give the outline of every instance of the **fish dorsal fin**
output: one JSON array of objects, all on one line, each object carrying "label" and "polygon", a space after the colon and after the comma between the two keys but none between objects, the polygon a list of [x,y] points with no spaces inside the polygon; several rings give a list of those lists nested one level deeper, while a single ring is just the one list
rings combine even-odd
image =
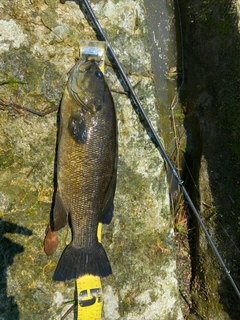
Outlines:
[{"label": "fish dorsal fin", "polygon": [[77,143],[85,143],[87,140],[87,132],[85,118],[83,112],[79,111],[72,111],[71,115],[69,119],[68,128],[69,131],[71,136],[74,138]]}]

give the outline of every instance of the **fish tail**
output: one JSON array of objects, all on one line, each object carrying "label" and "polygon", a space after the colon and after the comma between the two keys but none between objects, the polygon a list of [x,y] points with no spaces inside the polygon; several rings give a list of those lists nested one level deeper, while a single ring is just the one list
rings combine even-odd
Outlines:
[{"label": "fish tail", "polygon": [[106,253],[101,243],[98,242],[97,244],[89,248],[75,247],[71,243],[65,248],[59,261],[57,267],[53,276],[53,280],[58,281],[63,281],[76,279],[83,275],[90,274],[96,276],[105,277],[112,274],[111,266]]}]

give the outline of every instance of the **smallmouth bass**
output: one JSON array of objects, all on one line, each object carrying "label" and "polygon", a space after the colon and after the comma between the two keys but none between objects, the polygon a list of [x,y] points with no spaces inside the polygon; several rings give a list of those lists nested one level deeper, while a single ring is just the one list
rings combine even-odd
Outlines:
[{"label": "smallmouth bass", "polygon": [[51,230],[55,232],[63,227],[69,222],[72,232],[72,241],[63,252],[52,279],[59,282],[78,278],[83,275],[88,274],[104,277],[112,273],[110,263],[103,247],[97,238],[97,228],[99,222],[110,223],[113,215],[114,206],[113,202],[116,187],[117,165],[117,126],[115,108],[111,94],[103,75],[95,61],[78,61],[71,71],[67,86],[60,107],[60,121],[57,156],[57,187],[52,215]]}]

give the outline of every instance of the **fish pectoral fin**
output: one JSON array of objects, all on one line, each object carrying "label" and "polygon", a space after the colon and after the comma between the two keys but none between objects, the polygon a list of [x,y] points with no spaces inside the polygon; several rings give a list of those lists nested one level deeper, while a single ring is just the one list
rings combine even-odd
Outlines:
[{"label": "fish pectoral fin", "polygon": [[45,234],[46,234],[44,240],[44,250],[45,252],[48,256],[54,253],[56,250],[58,246],[58,237],[57,232],[51,230],[51,227],[50,222],[46,229]]},{"label": "fish pectoral fin", "polygon": [[57,191],[55,199],[54,207],[53,209],[51,222],[52,228],[53,231],[57,231],[62,228],[67,224],[68,220],[68,214],[62,202],[61,195],[60,197],[59,191]]},{"label": "fish pectoral fin", "polygon": [[79,111],[73,111],[69,119],[68,129],[70,134],[75,140],[78,143],[85,143],[87,140],[87,132],[85,119],[83,113]]}]

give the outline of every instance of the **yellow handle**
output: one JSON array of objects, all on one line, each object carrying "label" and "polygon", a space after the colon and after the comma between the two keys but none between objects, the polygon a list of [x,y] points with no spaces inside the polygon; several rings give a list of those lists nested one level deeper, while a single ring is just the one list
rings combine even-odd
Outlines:
[{"label": "yellow handle", "polygon": [[[101,320],[102,304],[102,289],[101,284],[100,277],[95,276],[91,275],[84,275],[76,280],[77,293],[78,299],[78,307],[77,320]],[[102,224],[99,222],[97,236],[100,243],[101,241],[101,232]]]}]

